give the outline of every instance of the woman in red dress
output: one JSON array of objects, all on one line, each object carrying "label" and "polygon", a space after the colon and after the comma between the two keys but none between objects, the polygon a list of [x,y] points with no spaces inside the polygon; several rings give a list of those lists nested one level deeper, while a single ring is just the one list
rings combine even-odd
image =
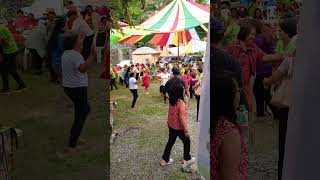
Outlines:
[{"label": "woman in red dress", "polygon": [[145,94],[149,94],[150,82],[150,75],[148,70],[146,69],[144,69],[143,78],[143,83]]}]

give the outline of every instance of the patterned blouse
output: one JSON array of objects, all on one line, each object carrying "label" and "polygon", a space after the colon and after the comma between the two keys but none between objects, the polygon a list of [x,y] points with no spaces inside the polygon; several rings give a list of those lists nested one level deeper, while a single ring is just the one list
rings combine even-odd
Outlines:
[{"label": "patterned blouse", "polygon": [[183,127],[181,123],[180,124],[179,115],[179,109],[182,103],[185,103],[186,105],[185,115],[184,122],[187,127],[188,123],[188,109],[187,104],[182,100],[180,98],[176,104],[177,105],[171,106],[171,105],[169,106],[168,119],[167,123],[169,127],[170,127],[176,130],[183,130]]},{"label": "patterned blouse", "polygon": [[[211,150],[210,157],[211,155],[211,173],[210,171],[211,180],[217,180],[219,179],[218,174],[219,156],[222,143],[225,136],[228,133],[233,129],[238,129],[240,134],[240,128],[229,121],[222,118],[223,119],[219,120],[216,128],[216,132],[214,136],[211,139]],[[248,176],[248,151],[247,146],[244,141],[243,137],[241,135],[241,153],[239,170],[240,178],[242,180],[247,180]]]}]

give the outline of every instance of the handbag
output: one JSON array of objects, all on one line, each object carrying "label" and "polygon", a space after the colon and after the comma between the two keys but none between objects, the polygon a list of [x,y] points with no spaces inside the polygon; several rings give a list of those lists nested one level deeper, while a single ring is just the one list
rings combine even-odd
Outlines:
[{"label": "handbag", "polygon": [[288,71],[280,82],[274,89],[270,103],[271,104],[279,108],[287,108],[291,106],[291,94],[292,88],[291,83],[292,85],[293,69],[293,60],[291,57],[290,59],[286,59],[290,61]]}]

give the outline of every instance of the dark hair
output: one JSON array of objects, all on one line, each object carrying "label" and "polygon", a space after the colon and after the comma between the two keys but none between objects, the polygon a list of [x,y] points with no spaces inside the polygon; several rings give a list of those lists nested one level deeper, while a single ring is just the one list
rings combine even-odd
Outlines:
[{"label": "dark hair", "polygon": [[242,41],[246,41],[245,40],[250,34],[253,29],[255,29],[254,25],[250,24],[251,23],[247,23],[243,25],[243,27],[242,25],[238,34],[238,39]]},{"label": "dark hair", "polygon": [[91,5],[87,5],[85,9],[86,12],[89,7],[93,12],[94,10],[92,5]]},{"label": "dark hair", "polygon": [[132,73],[134,72],[130,73],[130,77],[134,77],[134,73]]},{"label": "dark hair", "polygon": [[64,39],[64,50],[70,50],[74,49],[76,43],[78,39],[78,37],[79,35],[75,33],[71,32],[69,32],[65,34]]},{"label": "dark hair", "polygon": [[184,94],[185,88],[184,83],[174,83],[176,84],[172,84],[172,88],[171,86],[170,89],[168,93],[169,95],[169,102],[171,106],[172,106],[176,105],[179,99],[184,100]]},{"label": "dark hair", "polygon": [[65,26],[65,22],[64,18],[59,18],[55,21],[55,25],[50,39],[49,40],[48,45],[49,51],[55,49],[53,48],[57,47],[58,38],[59,34],[64,33],[63,29]]},{"label": "dark hair", "polygon": [[286,18],[281,21],[279,25],[282,31],[284,31],[290,38],[294,37],[297,33],[297,22],[295,18]]},{"label": "dark hair", "polygon": [[258,7],[255,11],[254,16],[255,19],[260,18],[260,17],[257,17],[257,12],[261,11],[260,12],[260,13],[261,19],[263,17],[263,13],[261,9],[259,8]]},{"label": "dark hair", "polygon": [[102,18],[101,16],[100,22],[104,22],[102,21],[107,20],[107,17],[103,16]]},{"label": "dark hair", "polygon": [[237,83],[232,77],[226,74],[222,74],[218,75],[216,74],[214,75],[213,84],[213,104],[211,105],[213,109],[213,123],[211,123],[211,133],[214,134],[215,132],[216,127],[219,120],[219,117],[224,117],[231,122],[235,124],[236,122],[237,114],[236,116],[236,111],[234,108],[234,100],[236,95],[237,89],[236,90]]},{"label": "dark hair", "polygon": [[17,12],[17,14],[21,13],[24,14],[24,13],[20,8]]},{"label": "dark hair", "polygon": [[213,27],[213,33],[212,31],[213,36],[211,38],[213,39],[213,43],[216,44],[220,43],[223,40],[224,36],[224,27],[221,21],[215,18],[211,18],[210,21],[210,25],[212,29]]}]

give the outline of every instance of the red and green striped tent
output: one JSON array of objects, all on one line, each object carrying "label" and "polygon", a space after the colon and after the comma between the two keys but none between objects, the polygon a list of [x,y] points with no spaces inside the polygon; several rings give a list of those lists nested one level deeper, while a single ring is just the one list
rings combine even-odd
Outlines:
[{"label": "red and green striped tent", "polygon": [[151,30],[163,33],[176,32],[187,30],[194,28],[209,22],[210,11],[208,7],[198,4],[192,1],[182,0],[174,0],[160,11],[152,17],[141,24],[142,27],[147,30]]}]

